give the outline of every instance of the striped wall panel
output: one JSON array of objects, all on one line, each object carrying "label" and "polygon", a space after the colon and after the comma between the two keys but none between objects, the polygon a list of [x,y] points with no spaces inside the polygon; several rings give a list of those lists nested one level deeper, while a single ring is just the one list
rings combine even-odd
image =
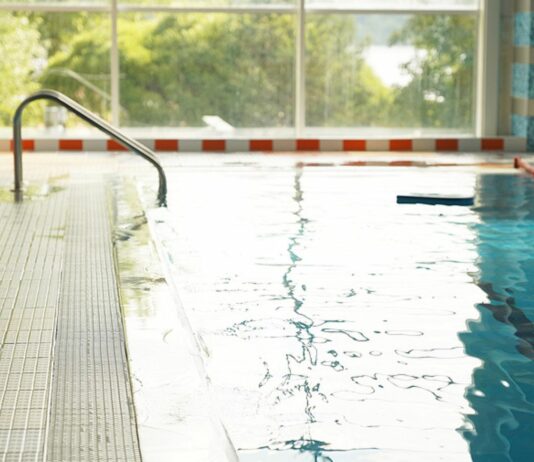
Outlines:
[{"label": "striped wall panel", "polygon": [[514,18],[514,49],[512,69],[512,115],[511,126],[513,135],[527,138],[527,151],[534,151],[534,0],[516,0]]},{"label": "striped wall panel", "polygon": [[[260,152],[267,153],[286,152],[303,153],[326,152],[472,152],[501,152],[522,153],[527,151],[527,139],[523,137],[497,137],[493,138],[452,138],[428,139],[266,139],[138,139],[149,148],[160,153],[171,152],[229,153],[236,152]],[[24,152],[106,152],[125,151],[126,149],[114,140],[100,139],[24,139],[23,144]],[[0,152],[11,152],[13,144],[11,140],[0,140]]]}]

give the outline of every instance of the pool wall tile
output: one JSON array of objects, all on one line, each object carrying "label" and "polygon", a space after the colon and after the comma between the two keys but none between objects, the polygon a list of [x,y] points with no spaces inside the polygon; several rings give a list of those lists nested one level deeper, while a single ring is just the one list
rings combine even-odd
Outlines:
[{"label": "pool wall tile", "polygon": [[173,152],[177,152],[179,149],[179,141],[176,139],[155,139],[154,142],[154,147],[156,151]]},{"label": "pool wall tile", "polygon": [[413,151],[413,141],[409,139],[394,139],[389,141],[389,145],[388,150],[393,151]]},{"label": "pool wall tile", "polygon": [[267,139],[251,139],[249,143],[249,150],[252,152],[272,152],[273,150],[273,140]]},{"label": "pool wall tile", "polygon": [[155,141],[152,139],[140,139],[139,142],[149,149],[154,150],[155,148]]},{"label": "pool wall tile", "polygon": [[368,140],[366,144],[366,147],[367,151],[389,151],[390,145],[389,140]]},{"label": "pool wall tile", "polygon": [[205,152],[222,152],[226,151],[226,140],[222,139],[204,139],[206,140],[202,140],[202,151]]},{"label": "pool wall tile", "polygon": [[325,139],[327,140],[320,140],[320,151],[330,151],[334,152],[343,151],[343,141],[341,140]]},{"label": "pool wall tile", "polygon": [[525,152],[526,150],[526,138],[521,138],[518,137],[514,138],[507,138],[505,141],[505,151],[510,152],[515,152],[513,151],[521,152]]},{"label": "pool wall tile", "polygon": [[59,139],[58,142],[60,151],[83,151],[83,140],[79,139]]},{"label": "pool wall tile", "polygon": [[111,140],[107,140],[107,142],[106,146],[108,151],[128,151],[128,148],[121,143],[113,139],[109,139]]},{"label": "pool wall tile", "polygon": [[479,152],[481,149],[481,140],[479,139],[459,139],[459,151],[462,152]]},{"label": "pool wall tile", "polygon": [[230,139],[226,141],[226,151],[229,152],[249,152],[249,141],[244,139]]},{"label": "pool wall tile", "polygon": [[456,152],[459,151],[459,140],[457,139],[450,138],[448,139],[439,139],[435,140],[435,150],[439,152],[446,151],[452,152]]},{"label": "pool wall tile", "polygon": [[484,151],[503,151],[505,147],[504,139],[500,138],[483,138],[481,141],[481,150]]},{"label": "pool wall tile", "polygon": [[202,150],[202,141],[200,140],[179,140],[179,151],[182,152],[201,152]]},{"label": "pool wall tile", "polygon": [[436,140],[430,139],[414,139],[413,142],[413,151],[420,152],[432,152],[436,150]]},{"label": "pool wall tile", "polygon": [[59,140],[55,139],[36,139],[35,142],[35,150],[38,151],[49,151],[54,152],[59,150]]},{"label": "pool wall tile", "polygon": [[277,140],[273,140],[273,151],[290,151],[292,152],[296,150],[296,140],[283,139],[279,139]]},{"label": "pool wall tile", "polygon": [[346,151],[366,151],[367,149],[367,141],[362,139],[347,139],[343,140],[343,150]]},{"label": "pool wall tile", "polygon": [[87,151],[106,151],[107,147],[107,145],[106,140],[102,139],[86,139],[83,144],[84,146],[84,150]]},{"label": "pool wall tile", "polygon": [[312,151],[319,151],[320,149],[320,143],[319,139],[297,139],[296,142],[296,150],[299,151],[309,152]]}]

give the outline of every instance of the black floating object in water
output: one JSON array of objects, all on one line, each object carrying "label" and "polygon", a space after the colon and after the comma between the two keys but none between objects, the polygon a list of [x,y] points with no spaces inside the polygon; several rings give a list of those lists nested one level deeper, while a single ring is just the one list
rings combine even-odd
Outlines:
[{"label": "black floating object in water", "polygon": [[450,196],[427,194],[429,195],[397,195],[397,204],[419,204],[436,205],[459,206],[472,206],[474,203],[474,196]]}]

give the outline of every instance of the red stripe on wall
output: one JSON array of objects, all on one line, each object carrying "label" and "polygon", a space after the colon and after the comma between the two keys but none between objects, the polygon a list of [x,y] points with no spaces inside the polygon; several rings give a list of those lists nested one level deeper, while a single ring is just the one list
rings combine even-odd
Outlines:
[{"label": "red stripe on wall", "polygon": [[226,149],[226,141],[224,140],[203,140],[202,143],[202,150],[205,151],[225,151]]},{"label": "red stripe on wall", "polygon": [[396,161],[392,161],[387,164],[387,165],[392,166],[413,166],[414,164],[414,162],[413,161],[403,160],[400,160]]},{"label": "red stripe on wall", "polygon": [[487,150],[491,151],[496,150],[504,150],[504,140],[499,138],[483,138],[481,141],[481,149],[483,150]]},{"label": "red stripe on wall", "polygon": [[[22,140],[22,149],[28,151],[35,151],[35,141],[30,139],[25,139],[27,140]],[[10,150],[13,151],[14,149],[14,142],[12,139],[10,142]]]},{"label": "red stripe on wall", "polygon": [[155,139],[154,144],[155,150],[162,151],[178,151],[179,147],[179,141],[177,140],[165,139]]},{"label": "red stripe on wall", "polygon": [[459,149],[459,140],[457,139],[439,139],[437,140],[436,141],[436,151],[458,151]]},{"label": "red stripe on wall", "polygon": [[249,150],[252,151],[265,151],[272,152],[273,150],[273,140],[250,140],[249,146]]},{"label": "red stripe on wall", "polygon": [[107,150],[110,151],[127,151],[128,149],[121,144],[114,140],[107,140]]},{"label": "red stripe on wall", "polygon": [[366,151],[367,143],[365,140],[343,140],[343,150],[346,151]]},{"label": "red stripe on wall", "polygon": [[412,140],[401,139],[399,140],[390,140],[389,145],[390,150],[393,151],[412,151],[413,149],[413,145]]},{"label": "red stripe on wall", "polygon": [[297,151],[319,151],[320,147],[320,143],[319,140],[315,139],[299,139],[297,140],[296,141],[296,147]]},{"label": "red stripe on wall", "polygon": [[58,143],[59,143],[59,150],[66,151],[82,151],[83,149],[83,141],[81,140],[69,139],[60,139]]}]

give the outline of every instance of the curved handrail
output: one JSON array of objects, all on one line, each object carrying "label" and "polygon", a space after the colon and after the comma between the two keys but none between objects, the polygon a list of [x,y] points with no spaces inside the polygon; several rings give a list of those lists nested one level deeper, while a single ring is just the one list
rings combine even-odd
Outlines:
[{"label": "curved handrail", "polygon": [[63,106],[75,114],[83,120],[106,134],[116,141],[128,148],[136,154],[148,161],[157,169],[159,177],[158,202],[159,206],[166,206],[167,183],[165,174],[162,165],[154,152],[136,140],[127,136],[114,127],[67,96],[55,90],[40,90],[26,98],[18,107],[13,118],[14,149],[15,191],[16,198],[22,198],[22,183],[23,179],[22,158],[22,136],[21,131],[23,111],[27,105],[36,100],[42,99],[51,100]]}]

